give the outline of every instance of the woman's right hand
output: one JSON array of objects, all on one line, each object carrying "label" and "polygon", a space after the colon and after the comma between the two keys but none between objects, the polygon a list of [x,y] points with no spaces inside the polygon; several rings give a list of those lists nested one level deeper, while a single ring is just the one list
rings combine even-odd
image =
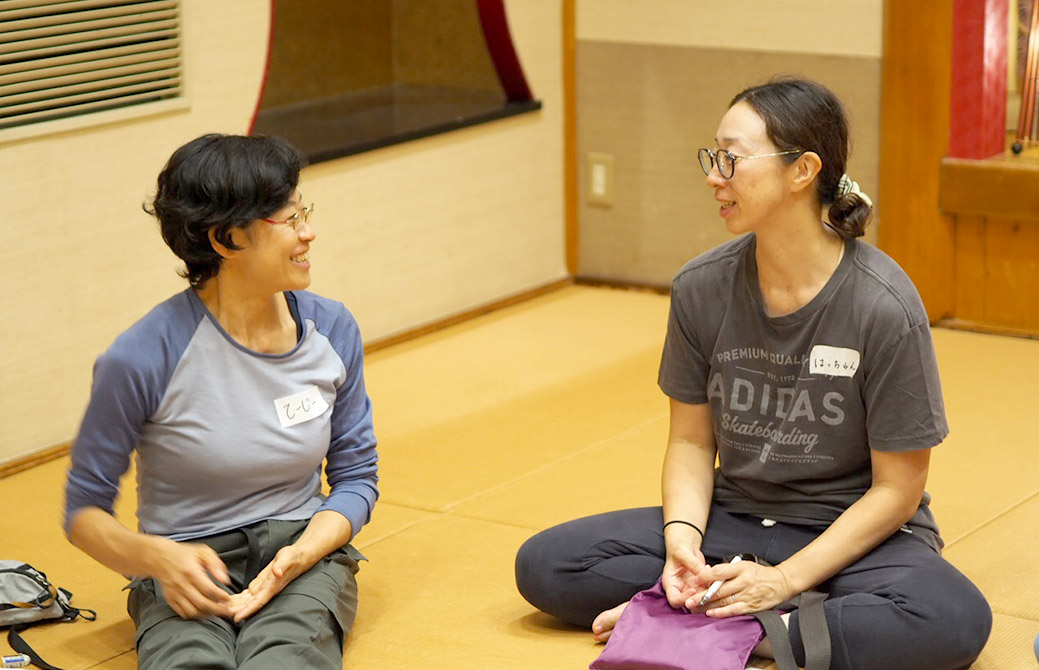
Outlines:
[{"label": "woman's right hand", "polygon": [[665,542],[667,549],[667,556],[661,579],[665,594],[670,605],[676,609],[683,608],[686,600],[702,588],[696,576],[706,565],[706,560],[699,547],[700,536],[695,530],[674,523],[665,530]]},{"label": "woman's right hand", "polygon": [[209,614],[230,618],[232,614],[228,603],[232,596],[216,584],[214,580],[230,586],[230,580],[226,566],[215,551],[207,545],[199,543],[181,543],[159,537],[153,537],[154,543],[149,560],[151,577],[159,583],[165,602],[183,619],[194,619]]},{"label": "woman's right hand", "polygon": [[182,618],[191,619],[210,614],[228,618],[232,616],[228,602],[231,597],[214,580],[230,586],[230,580],[226,566],[215,551],[207,545],[195,543],[179,543],[164,537],[135,532],[123,525],[111,514],[97,507],[87,506],[77,511],[69,523],[69,538],[73,544],[102,564],[121,574],[154,579],[160,586],[166,602]]}]

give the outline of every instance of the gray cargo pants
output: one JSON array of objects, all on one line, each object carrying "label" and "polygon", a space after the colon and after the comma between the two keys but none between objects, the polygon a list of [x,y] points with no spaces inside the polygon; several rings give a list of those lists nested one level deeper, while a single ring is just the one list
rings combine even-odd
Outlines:
[{"label": "gray cargo pants", "polygon": [[[354,575],[363,556],[348,544],[324,558],[307,572],[297,578],[253,616],[239,624],[212,616],[194,620],[183,620],[166,604],[152,579],[135,580],[129,587],[128,610],[136,626],[136,643],[140,670],[208,669],[215,670],[247,669],[254,670],[297,668],[341,670],[344,640],[355,619],[357,606],[357,587]],[[234,592],[239,592],[272,559],[278,550],[296,540],[309,522],[305,521],[262,521],[240,529],[196,540],[214,548],[228,567]]]}]

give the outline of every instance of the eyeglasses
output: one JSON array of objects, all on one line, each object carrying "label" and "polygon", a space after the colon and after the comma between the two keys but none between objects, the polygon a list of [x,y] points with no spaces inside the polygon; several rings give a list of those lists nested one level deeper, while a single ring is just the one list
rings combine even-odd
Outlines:
[{"label": "eyeglasses", "polygon": [[311,204],[298,209],[296,213],[286,219],[281,221],[264,218],[260,220],[273,224],[285,224],[290,226],[295,232],[301,223],[308,224],[314,208],[313,202]]},{"label": "eyeglasses", "polygon": [[705,175],[709,175],[713,167],[716,163],[720,174],[725,180],[733,177],[736,161],[745,160],[803,153],[803,150],[793,150],[754,156],[737,156],[726,150],[720,150],[716,153],[702,147],[698,152],[699,163]]}]

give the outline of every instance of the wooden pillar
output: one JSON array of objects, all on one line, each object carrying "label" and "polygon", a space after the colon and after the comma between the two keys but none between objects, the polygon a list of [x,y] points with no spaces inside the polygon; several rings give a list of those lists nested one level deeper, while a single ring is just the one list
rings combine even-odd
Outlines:
[{"label": "wooden pillar", "polygon": [[564,140],[565,233],[565,255],[567,272],[572,276],[577,275],[579,268],[579,250],[578,204],[579,192],[577,158],[576,57],[576,37],[575,0],[563,0],[562,8],[563,52]]},{"label": "wooden pillar", "polygon": [[939,210],[939,170],[941,159],[947,154],[950,125],[950,90],[952,42],[952,3],[947,0],[885,0],[884,41],[882,68],[879,207],[878,244],[905,269],[920,291],[931,322],[952,314],[954,309],[954,256],[955,242],[952,221]]}]

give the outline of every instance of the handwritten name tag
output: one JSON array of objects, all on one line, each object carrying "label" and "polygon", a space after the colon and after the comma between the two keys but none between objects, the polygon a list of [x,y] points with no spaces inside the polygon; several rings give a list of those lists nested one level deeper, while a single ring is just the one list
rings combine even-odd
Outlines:
[{"label": "handwritten name tag", "polygon": [[299,424],[316,418],[322,414],[330,407],[321,395],[318,386],[314,385],[305,390],[291,395],[285,396],[274,401],[275,407],[282,427],[287,427]]},{"label": "handwritten name tag", "polygon": [[860,366],[861,353],[854,349],[821,345],[815,345],[812,349],[810,356],[810,373],[840,377],[852,377]]}]

